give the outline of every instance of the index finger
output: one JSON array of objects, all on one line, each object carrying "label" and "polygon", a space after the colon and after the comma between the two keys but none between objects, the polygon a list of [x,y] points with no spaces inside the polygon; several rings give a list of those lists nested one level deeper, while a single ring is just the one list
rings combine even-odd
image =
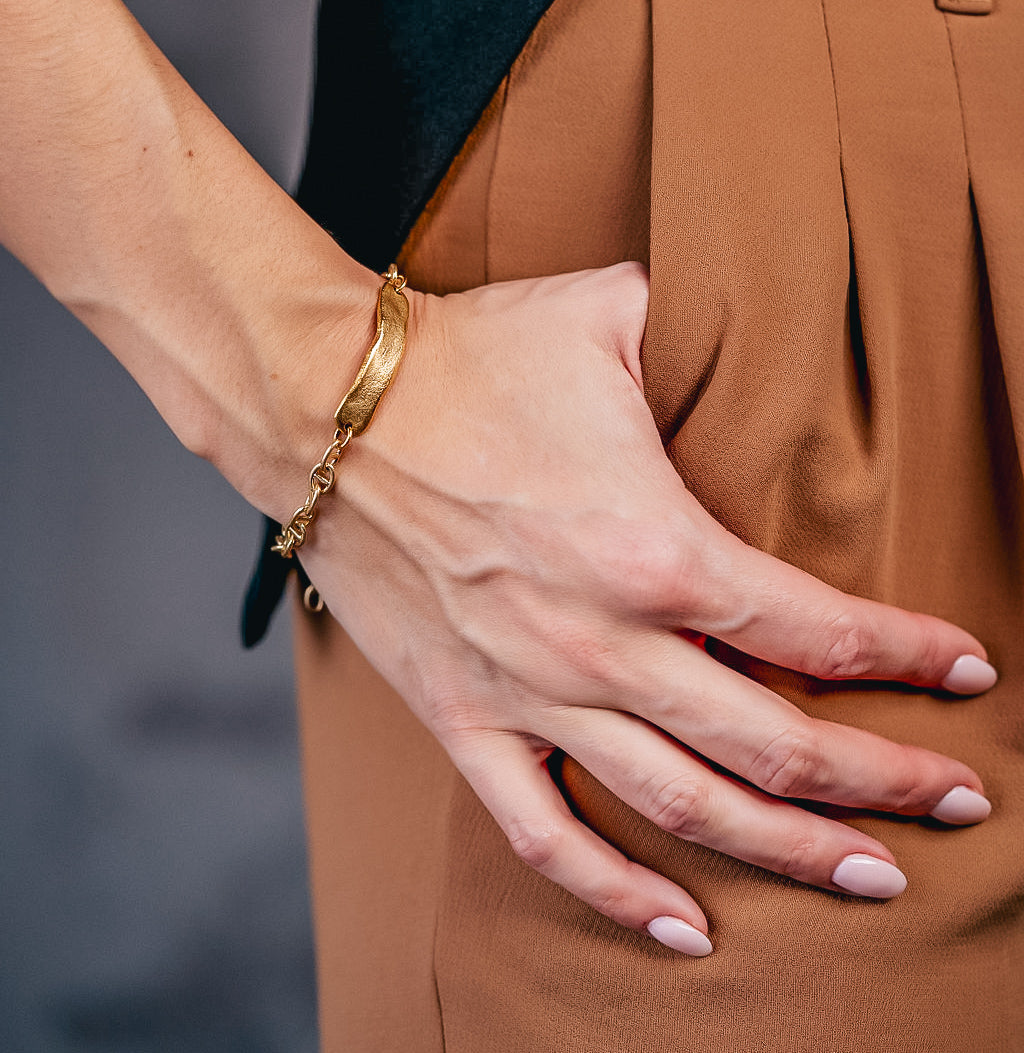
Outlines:
[{"label": "index finger", "polygon": [[991,688],[998,678],[982,644],[967,631],[939,618],[846,594],[792,565],[748,546],[716,524],[719,534],[703,569],[701,596],[684,599],[686,627],[709,634],[753,656],[824,679],[885,679],[945,690],[959,694],[977,694]]}]

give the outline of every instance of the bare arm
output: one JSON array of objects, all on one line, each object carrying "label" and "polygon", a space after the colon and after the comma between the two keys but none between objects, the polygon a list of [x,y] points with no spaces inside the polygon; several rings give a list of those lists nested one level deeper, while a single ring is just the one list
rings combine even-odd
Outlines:
[{"label": "bare arm", "polygon": [[[641,393],[638,352],[647,306],[643,269],[628,267],[512,283],[439,299],[413,294],[407,357],[374,425],[345,456],[338,487],[302,556],[332,611],[448,750],[525,859],[612,918],[636,929],[655,923],[654,934],[694,954],[707,950],[701,909],[681,888],[623,858],[573,818],[548,777],[543,761],[556,746],[576,758],[630,805],[673,832],[813,884],[877,896],[898,892],[900,877],[885,846],[865,834],[798,808],[784,798],[803,798],[966,822],[985,817],[978,774],[953,760],[810,717],[680,638],[680,629],[709,633],[762,658],[819,676],[885,678],[974,692],[992,683],[980,642],[950,624],[847,596],[738,542],[705,514],[670,468]],[[0,0],[0,236],[130,369],[185,445],[213,462],[254,505],[283,520],[304,496],[304,477],[329,438],[331,415],[370,339],[377,278],[345,256],[243,152],[114,0]],[[702,757],[736,773],[750,785],[721,777]],[[568,334],[555,357],[548,353],[552,334]]]},{"label": "bare arm", "polygon": [[[250,466],[280,464],[282,452],[302,431],[301,414],[309,411],[311,448],[321,444],[322,421],[337,400],[337,390],[359,361],[371,328],[376,277],[346,256],[270,179],[181,79],[123,6],[112,0],[17,2],[0,3],[0,96],[6,101],[0,119],[0,239],[107,345],[135,377],[185,445],[214,462],[248,498],[268,508],[275,503]],[[281,494],[281,517],[294,500]],[[320,345],[330,345],[330,355],[313,353]],[[330,375],[318,372],[329,361]]]}]

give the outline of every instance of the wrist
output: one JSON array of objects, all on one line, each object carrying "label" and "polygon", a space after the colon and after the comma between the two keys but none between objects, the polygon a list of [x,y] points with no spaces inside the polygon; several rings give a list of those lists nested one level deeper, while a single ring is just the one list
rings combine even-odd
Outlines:
[{"label": "wrist", "polygon": [[286,558],[291,558],[295,550],[302,546],[318,513],[320,499],[334,488],[337,465],[351,440],[362,433],[369,425],[380,401],[388,389],[404,355],[409,308],[409,303],[403,292],[406,282],[393,263],[382,276],[383,280],[378,291],[375,314],[375,335],[352,384],[334,413],[332,443],[309,473],[309,490],[305,502],[282,527],[272,550]]},{"label": "wrist", "polygon": [[278,290],[246,316],[250,334],[244,342],[250,345],[240,374],[233,384],[223,385],[201,432],[186,445],[210,461],[247,500],[274,518],[285,522],[302,500],[309,469],[333,437],[335,411],[354,378],[374,337],[376,298],[382,279],[343,256],[344,264],[321,284],[304,284],[290,292]]}]

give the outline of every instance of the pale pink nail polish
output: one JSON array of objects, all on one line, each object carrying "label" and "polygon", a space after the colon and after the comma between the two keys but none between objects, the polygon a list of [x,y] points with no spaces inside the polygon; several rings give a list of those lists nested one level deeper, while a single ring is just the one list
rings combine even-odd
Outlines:
[{"label": "pale pink nail polish", "polygon": [[960,785],[950,790],[930,812],[931,816],[943,822],[956,825],[967,825],[981,822],[988,817],[992,809],[991,803],[982,795],[965,786]]},{"label": "pale pink nail polish", "polygon": [[900,894],[907,886],[907,880],[904,874],[895,866],[883,860],[864,854],[851,854],[843,859],[836,868],[831,879],[834,884],[855,895],[878,898],[887,898]]},{"label": "pale pink nail polish", "polygon": [[701,958],[711,953],[713,948],[709,938],[697,929],[680,919],[670,916],[661,916],[652,920],[647,927],[648,933],[662,944],[682,953]]},{"label": "pale pink nail polish", "polygon": [[964,695],[972,695],[986,691],[996,683],[998,674],[994,667],[984,660],[968,653],[957,658],[940,686],[951,692]]}]

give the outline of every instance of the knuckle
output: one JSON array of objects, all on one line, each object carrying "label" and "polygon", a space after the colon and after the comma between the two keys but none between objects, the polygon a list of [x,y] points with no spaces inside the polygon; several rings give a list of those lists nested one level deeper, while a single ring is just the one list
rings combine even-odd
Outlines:
[{"label": "knuckle", "polygon": [[663,595],[666,609],[678,612],[689,618],[695,618],[718,636],[741,631],[749,624],[753,615],[750,600],[745,591],[736,589],[736,553],[748,548],[717,524],[702,517],[703,513],[691,514],[685,519],[677,515],[677,523],[681,525],[683,542],[678,544],[664,582],[666,589]]},{"label": "knuckle", "polygon": [[713,543],[702,521],[691,515],[687,504],[667,500],[660,494],[628,511],[607,512],[582,524],[573,540],[585,574],[627,612],[660,615],[667,611],[677,612],[704,608],[715,593],[709,582],[709,568],[714,562]]},{"label": "knuckle", "polygon": [[689,777],[677,776],[665,781],[660,781],[650,786],[646,795],[649,803],[645,813],[656,825],[682,839],[697,840],[708,825],[710,817],[707,787]]},{"label": "knuckle", "polygon": [[625,261],[607,270],[606,275],[621,296],[624,304],[636,317],[636,321],[642,326],[646,320],[649,292],[649,276],[647,266],[637,261]]},{"label": "knuckle", "polygon": [[648,268],[641,262],[633,260],[619,263],[615,267],[619,275],[624,280],[633,282],[639,290],[646,291],[649,283]]},{"label": "knuckle", "polygon": [[818,843],[814,838],[803,836],[795,839],[784,846],[780,859],[781,863],[780,871],[796,880],[812,883],[820,883],[816,873],[821,869],[816,865],[818,861],[819,847]]},{"label": "knuckle", "polygon": [[877,648],[874,635],[869,626],[847,613],[842,613],[831,619],[822,632],[823,649],[811,672],[823,679],[844,679],[860,677],[871,671],[877,661]]},{"label": "knuckle", "polygon": [[602,698],[609,693],[614,694],[625,687],[621,653],[614,640],[606,639],[603,632],[595,630],[592,626],[563,621],[559,623],[549,623],[548,634],[548,645],[559,666],[569,671],[574,681],[581,680],[592,688],[597,688],[597,697]]},{"label": "knuckle", "polygon": [[940,623],[923,615],[907,612],[910,620],[908,624],[914,627],[914,636],[917,646],[916,664],[926,682],[932,683],[939,682],[948,671],[950,660],[947,649],[940,634],[936,629]]},{"label": "knuckle", "polygon": [[507,833],[509,842],[515,854],[528,865],[542,873],[556,858],[563,840],[558,824],[554,821],[521,819],[513,822]]},{"label": "knuckle", "polygon": [[608,561],[617,594],[629,609],[640,612],[660,613],[666,610],[689,609],[700,605],[702,572],[700,556],[694,540],[658,523],[646,522],[638,524],[628,524]]},{"label": "knuckle", "polygon": [[935,793],[921,769],[916,750],[909,746],[894,744],[899,752],[898,760],[890,766],[887,790],[890,803],[888,807],[894,812],[904,814],[919,814],[929,811],[934,804]]},{"label": "knuckle", "polygon": [[619,887],[611,887],[602,889],[590,897],[590,905],[597,911],[603,915],[621,923],[625,923],[630,914],[631,898],[627,891]]},{"label": "knuckle", "polygon": [[563,641],[562,653],[567,663],[581,676],[586,680],[598,683],[615,682],[618,665],[612,648],[602,641],[588,635],[578,635]]},{"label": "knuckle", "polygon": [[617,592],[627,598],[646,592],[659,578],[664,557],[664,544],[658,536],[658,532],[647,523],[622,521],[608,524],[608,533],[600,540],[601,550],[598,559],[607,572],[609,582]]},{"label": "knuckle", "polygon": [[756,785],[776,796],[799,798],[810,795],[820,784],[819,768],[821,755],[816,735],[807,728],[788,728],[772,738],[756,757],[751,767],[751,776]]}]

